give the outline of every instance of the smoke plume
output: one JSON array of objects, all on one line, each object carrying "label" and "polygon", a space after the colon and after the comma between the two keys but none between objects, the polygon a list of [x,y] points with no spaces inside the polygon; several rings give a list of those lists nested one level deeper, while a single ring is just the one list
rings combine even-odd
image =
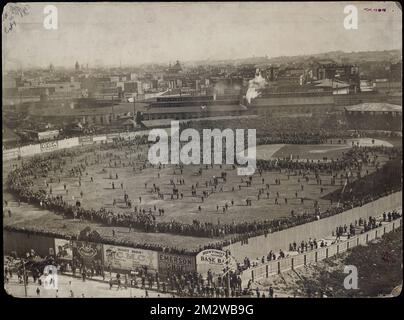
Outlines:
[{"label": "smoke plume", "polygon": [[250,104],[252,100],[258,97],[261,93],[259,90],[264,88],[266,84],[266,80],[262,77],[261,73],[258,68],[256,71],[255,78],[250,80],[249,82],[249,86],[246,94],[246,98],[249,104]]}]

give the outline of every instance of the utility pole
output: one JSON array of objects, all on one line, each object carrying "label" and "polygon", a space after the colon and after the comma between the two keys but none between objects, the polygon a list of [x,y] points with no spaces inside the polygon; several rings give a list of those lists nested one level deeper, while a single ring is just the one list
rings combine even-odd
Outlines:
[{"label": "utility pole", "polygon": [[137,124],[136,121],[136,108],[135,104],[136,100],[136,97],[133,97],[133,115],[134,127],[134,131]]},{"label": "utility pole", "polygon": [[23,268],[23,277],[24,287],[25,297],[27,297],[27,290],[26,275],[25,262],[26,261],[22,260]]},{"label": "utility pole", "polygon": [[223,278],[225,275],[227,279],[226,283],[227,291],[227,297],[230,297],[230,251],[228,250],[226,250],[226,264],[225,271],[223,275]]}]

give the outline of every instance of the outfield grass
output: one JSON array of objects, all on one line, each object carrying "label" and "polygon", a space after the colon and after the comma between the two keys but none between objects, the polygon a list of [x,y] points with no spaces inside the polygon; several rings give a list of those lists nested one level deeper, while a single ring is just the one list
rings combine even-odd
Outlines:
[{"label": "outfield grass", "polygon": [[[251,187],[241,182],[242,177],[237,176],[237,171],[228,166],[220,168],[218,164],[211,168],[202,170],[202,174],[198,175],[199,166],[185,166],[182,174],[171,165],[159,170],[151,167],[141,171],[134,171],[131,166],[126,166],[131,160],[137,161],[138,157],[146,152],[145,147],[134,150],[125,148],[97,151],[101,156],[101,163],[95,163],[96,156],[91,152],[84,152],[73,159],[67,159],[63,173],[53,173],[46,177],[38,177],[35,182],[35,188],[46,188],[45,181],[50,182],[50,177],[55,181],[51,184],[53,195],[63,195],[64,199],[73,204],[79,199],[85,209],[94,209],[107,208],[117,213],[134,211],[125,206],[123,199],[124,193],[128,194],[133,206],[154,212],[154,206],[165,209],[164,217],[155,212],[157,222],[174,220],[189,224],[195,219],[204,222],[219,223],[239,223],[243,221],[266,220],[290,216],[291,209],[296,213],[313,212],[313,202],[317,199],[321,210],[338,205],[322,198],[327,194],[339,189],[344,181],[337,179],[337,186],[330,185],[330,176],[321,174],[322,186],[317,184],[312,174],[308,183],[302,178],[298,183],[299,176],[289,176],[284,172],[264,172],[262,177],[255,173]],[[13,218],[5,218],[3,223],[22,227],[48,230],[76,234],[88,224],[106,237],[112,237],[112,227],[102,226],[94,223],[65,220],[54,213],[22,204],[21,208],[13,207]],[[211,243],[213,239],[180,236],[165,234],[155,234],[136,232],[129,233],[127,228],[115,228],[118,238],[141,242],[165,244],[182,248],[196,248],[200,245]],[[314,153],[309,151],[331,149],[329,145],[306,146],[302,145],[286,145],[276,152],[291,152],[314,159],[329,153]],[[215,176],[219,176],[223,171],[227,173],[227,182],[219,184],[218,189],[202,202],[200,196],[203,190],[211,191],[212,187],[206,187],[205,182],[210,180]],[[78,177],[70,177],[68,173],[71,168],[86,161],[88,165],[82,177],[80,188]],[[180,193],[184,194],[184,199],[172,200],[169,194],[173,190],[169,180],[177,181],[177,179],[185,179],[185,185],[176,184]],[[165,194],[165,200],[158,198],[157,194],[150,192],[154,183],[160,187],[161,192]],[[191,197],[191,185],[199,184],[197,191],[198,197]],[[11,162],[4,162],[3,167],[3,174],[7,174],[11,168]],[[109,167],[109,158],[104,158],[107,153],[112,153],[115,158],[112,162],[112,168]],[[259,188],[265,188],[264,193],[259,201],[257,197]],[[371,174],[375,168],[363,166],[363,176],[367,168]],[[266,183],[270,184],[270,196],[267,200]],[[252,199],[252,206],[245,206],[245,199]],[[7,199],[12,199],[11,195],[3,191],[3,196]],[[276,192],[279,192],[279,204],[275,204]],[[224,214],[222,210],[227,202],[229,208]],[[275,185],[275,179],[281,179],[281,185]],[[269,152],[274,152],[274,146],[268,146]],[[64,191],[64,184],[67,184],[68,194]],[[137,169],[143,163],[139,161],[136,165]],[[384,158],[380,156],[379,161],[385,162]],[[302,205],[300,198],[305,198]],[[263,185],[261,178],[266,179]],[[289,199],[286,205],[284,198]],[[113,199],[117,199],[114,207]],[[223,186],[223,193],[219,190]],[[201,212],[197,209],[201,205]],[[115,189],[111,188],[114,182]],[[324,192],[319,191],[321,186]],[[82,190],[83,197],[79,196]],[[142,198],[141,204],[138,197]],[[118,179],[114,178],[118,173]],[[234,205],[230,205],[233,199]]]},{"label": "outfield grass", "polygon": [[[284,172],[264,172],[262,178],[257,172],[254,176],[251,187],[247,187],[245,182],[241,182],[243,178],[237,175],[237,171],[228,166],[223,166],[221,170],[218,165],[202,171],[202,175],[197,175],[200,166],[186,166],[181,175],[180,170],[169,165],[159,170],[151,167],[139,172],[134,172],[132,167],[123,167],[118,159],[116,167],[108,168],[109,159],[99,164],[91,165],[93,154],[85,153],[77,157],[72,164],[68,161],[60,183],[57,182],[58,172],[52,184],[53,195],[61,195],[73,205],[79,199],[83,207],[97,210],[103,207],[118,212],[129,212],[134,210],[126,207],[123,194],[127,193],[133,205],[146,210],[157,208],[162,208],[165,212],[164,216],[156,215],[157,221],[169,221],[173,219],[186,223],[191,223],[195,219],[205,222],[217,223],[219,221],[227,223],[280,218],[290,216],[291,209],[297,213],[312,212],[314,200],[319,201],[320,208],[327,208],[332,204],[321,197],[341,187],[339,178],[335,186],[330,185],[331,176],[321,175],[323,192],[322,194],[312,174],[308,183],[301,178],[298,183],[299,176],[289,176]],[[69,177],[66,172],[75,164],[84,162],[85,156],[90,164],[81,180],[81,188],[77,177]],[[178,179],[185,179],[185,185],[177,184],[179,193],[183,193],[184,198],[171,200],[172,186],[169,181]],[[214,176],[220,176],[223,171],[227,173],[227,183],[221,183],[216,190],[211,186],[206,187],[205,182],[213,179]],[[151,191],[153,184],[157,184],[164,195],[164,201]],[[49,181],[50,177],[45,178],[41,177],[36,180],[35,188],[45,188],[45,180]],[[129,160],[125,158],[125,151],[114,150],[114,156],[121,158],[123,163],[127,164]],[[199,183],[197,190],[198,197],[191,197],[191,185],[195,185]],[[214,192],[202,202],[201,197],[203,190],[212,192],[212,188]],[[261,187],[265,189],[263,194],[258,201],[258,191]],[[252,206],[246,207],[246,199],[252,199]],[[270,184],[268,200],[266,193],[266,183]],[[279,204],[275,204],[276,192],[279,192]],[[275,185],[275,179],[281,179],[281,185]],[[224,214],[223,208],[227,202],[229,208]],[[64,183],[67,187],[68,195],[64,189]],[[110,151],[100,151],[103,155]],[[372,172],[374,168],[363,168],[368,169]],[[289,201],[285,205],[285,197]],[[305,199],[301,205],[301,198]],[[111,186],[114,182],[115,189]],[[116,200],[115,207],[112,203]],[[83,191],[83,197],[79,194]],[[233,199],[234,205],[230,205]],[[300,185],[304,187],[303,192]]]}]

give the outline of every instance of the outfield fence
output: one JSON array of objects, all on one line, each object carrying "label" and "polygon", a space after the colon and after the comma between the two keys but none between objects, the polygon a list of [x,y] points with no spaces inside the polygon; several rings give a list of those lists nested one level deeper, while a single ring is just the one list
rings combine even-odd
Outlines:
[{"label": "outfield fence", "polygon": [[251,260],[260,259],[271,250],[275,252],[281,250],[288,250],[290,244],[294,242],[298,243],[309,238],[316,239],[320,239],[329,236],[335,229],[338,226],[348,225],[361,218],[366,219],[379,215],[385,212],[391,211],[402,207],[402,190],[365,204],[325,218],[311,222],[292,227],[279,231],[249,238],[247,242],[240,241],[227,246],[222,250],[230,250],[231,254],[238,261],[243,261],[246,256]]},{"label": "outfield fence", "polygon": [[342,253],[356,246],[365,245],[369,242],[401,227],[402,225],[402,218],[400,218],[387,223],[383,223],[382,226],[376,228],[364,233],[352,237],[344,241],[339,242],[326,247],[320,248],[285,258],[284,259],[274,260],[253,268],[243,271],[241,275],[242,283],[243,287],[247,286],[250,280],[255,281],[263,279],[289,270],[293,270],[297,268],[317,263],[317,262]]},{"label": "outfield fence", "polygon": [[138,136],[144,136],[149,134],[150,130],[141,130],[143,131],[131,132],[124,132],[112,134],[92,135],[87,136],[83,136],[59,140],[54,140],[20,147],[11,149],[3,149],[3,161],[17,159],[21,157],[27,157],[49,152],[81,146],[87,146],[95,144],[105,143],[114,141],[112,139],[121,138],[127,140],[131,140]]}]

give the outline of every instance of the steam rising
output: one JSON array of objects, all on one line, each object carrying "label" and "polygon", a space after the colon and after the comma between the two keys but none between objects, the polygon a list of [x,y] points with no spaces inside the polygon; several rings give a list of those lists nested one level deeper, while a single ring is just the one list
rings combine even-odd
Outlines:
[{"label": "steam rising", "polygon": [[250,80],[249,83],[249,87],[246,94],[246,98],[249,104],[250,104],[252,100],[258,97],[261,93],[262,92],[256,91],[264,88],[266,84],[266,80],[261,76],[261,73],[259,69],[256,70],[255,78]]}]

